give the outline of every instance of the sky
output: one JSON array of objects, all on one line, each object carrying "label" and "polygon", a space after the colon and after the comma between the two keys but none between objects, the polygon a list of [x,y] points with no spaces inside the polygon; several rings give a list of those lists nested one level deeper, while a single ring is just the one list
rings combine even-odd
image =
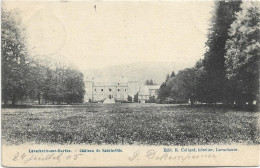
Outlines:
[{"label": "sky", "polygon": [[73,64],[82,70],[89,69],[96,69],[115,65],[128,64],[136,62],[169,62],[184,63],[187,65],[193,66],[198,59],[202,58],[205,51],[205,45],[211,13],[213,5],[213,1],[162,1],[154,2],[150,1],[140,2],[94,2],[78,1],[74,2],[34,1],[11,2],[5,2],[4,6],[9,10],[15,9],[18,10],[23,24],[26,29],[26,34],[28,46],[31,54],[41,57],[47,56]]}]

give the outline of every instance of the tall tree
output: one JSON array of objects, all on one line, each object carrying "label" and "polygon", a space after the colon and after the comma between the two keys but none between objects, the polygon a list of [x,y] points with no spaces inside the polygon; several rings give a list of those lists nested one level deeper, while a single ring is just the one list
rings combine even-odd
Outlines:
[{"label": "tall tree", "polygon": [[250,2],[245,1],[241,6],[243,10],[236,14],[236,20],[233,22],[229,31],[229,38],[226,44],[226,49],[227,51],[225,56],[226,62],[225,60],[227,76],[232,87],[233,92],[233,101],[240,103],[250,102],[251,103],[259,97],[259,70],[260,62],[259,64],[260,52],[260,2]]},{"label": "tall tree", "polygon": [[222,101],[224,97],[225,89],[225,84],[226,80],[225,75],[225,60],[224,56],[226,52],[225,45],[228,38],[228,30],[231,24],[235,18],[235,12],[239,11],[240,7],[241,1],[216,1],[215,4],[215,9],[214,14],[211,21],[211,27],[209,31],[208,38],[207,43],[206,41],[207,50],[204,56],[203,64],[205,72],[203,79],[204,83],[204,100],[211,103],[214,102]]},{"label": "tall tree", "polygon": [[30,60],[30,64],[28,77],[30,78],[28,84],[29,82],[28,97],[32,100],[38,100],[38,104],[42,104],[41,99],[43,97],[44,83],[46,79],[46,67],[42,65],[38,62],[36,60],[32,60],[31,62]]},{"label": "tall tree", "polygon": [[6,11],[2,6],[2,16],[1,21],[2,19],[1,38],[1,48],[2,70],[2,98],[5,104],[11,100],[13,105],[19,100],[23,99],[25,97],[28,90],[28,81],[29,79],[28,74],[29,70],[29,66],[27,58],[27,49],[25,45],[26,43],[23,31],[23,28],[21,24],[21,20],[19,19],[18,14],[13,11]]},{"label": "tall tree", "polygon": [[162,83],[159,89],[158,94],[158,99],[160,99],[160,101],[164,101],[166,98],[170,96],[170,92],[171,88],[170,84],[172,80],[174,77],[170,77],[168,73],[165,81],[165,82]]}]

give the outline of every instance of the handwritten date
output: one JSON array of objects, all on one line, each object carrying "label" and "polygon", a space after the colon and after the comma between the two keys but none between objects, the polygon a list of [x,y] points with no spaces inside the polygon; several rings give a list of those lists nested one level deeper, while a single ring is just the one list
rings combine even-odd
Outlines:
[{"label": "handwritten date", "polygon": [[34,155],[24,153],[20,154],[18,151],[13,157],[12,160],[15,161],[19,161],[23,160],[25,162],[23,163],[28,163],[32,161],[48,161],[52,160],[57,162],[55,163],[58,163],[63,160],[65,159],[68,160],[77,160],[82,154],[66,154],[62,153],[56,154],[32,154]]}]

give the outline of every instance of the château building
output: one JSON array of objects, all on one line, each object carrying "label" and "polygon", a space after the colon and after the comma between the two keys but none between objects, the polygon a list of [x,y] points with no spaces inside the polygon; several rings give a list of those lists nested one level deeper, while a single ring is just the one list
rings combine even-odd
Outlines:
[{"label": "ch\u00e2teau building", "polygon": [[150,85],[152,86],[146,85],[141,85],[137,82],[133,81],[125,82],[102,82],[86,81],[85,83],[85,87],[86,93],[84,99],[85,102],[103,102],[105,99],[110,98],[108,99],[113,99],[116,101],[120,101],[125,102],[123,101],[128,101],[128,97],[131,97],[132,101],[134,101],[134,97],[138,92],[138,99],[140,99],[139,103],[145,103],[146,99],[148,101],[150,96],[154,96],[157,98],[158,91],[159,87],[159,85]]}]

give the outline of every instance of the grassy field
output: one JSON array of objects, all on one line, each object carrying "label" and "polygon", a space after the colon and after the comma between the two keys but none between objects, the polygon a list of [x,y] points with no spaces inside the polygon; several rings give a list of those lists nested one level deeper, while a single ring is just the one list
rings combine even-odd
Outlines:
[{"label": "grassy field", "polygon": [[234,110],[220,107],[198,107],[169,105],[149,104],[85,104],[87,105],[69,106],[55,106],[27,108],[6,108],[2,109],[2,141],[6,144],[19,144],[29,142],[36,143],[83,144],[128,144],[171,145],[219,144],[243,143],[246,144],[255,144],[259,143],[259,130],[257,125],[259,118],[259,112],[250,112]]}]

